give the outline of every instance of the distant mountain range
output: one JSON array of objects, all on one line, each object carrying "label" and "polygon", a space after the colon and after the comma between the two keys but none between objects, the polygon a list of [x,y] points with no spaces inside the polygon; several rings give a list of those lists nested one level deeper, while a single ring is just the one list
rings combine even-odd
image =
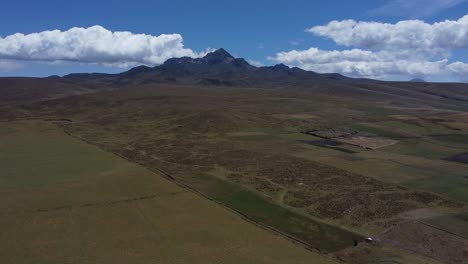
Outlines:
[{"label": "distant mountain range", "polygon": [[[322,74],[303,70],[297,67],[291,68],[283,64],[267,67],[256,67],[250,64],[244,59],[240,58],[236,58],[223,49],[218,49],[201,58],[192,58],[188,57],[176,58],[171,58],[161,65],[155,67],[141,66],[133,68],[128,71],[117,74],[103,74],[99,73],[81,74],[70,74],[61,78],[75,82],[89,82],[90,84],[98,82],[102,84],[117,85],[127,85],[157,83],[171,83],[195,85],[218,86],[253,87],[283,87],[297,85],[316,80],[347,80],[352,79],[336,73]],[[53,76],[49,78],[59,78],[61,77]]]}]

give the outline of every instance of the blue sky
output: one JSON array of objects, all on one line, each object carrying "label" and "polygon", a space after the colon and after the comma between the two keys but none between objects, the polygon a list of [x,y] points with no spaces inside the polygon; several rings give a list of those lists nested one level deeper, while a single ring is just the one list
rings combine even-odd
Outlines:
[{"label": "blue sky", "polygon": [[[200,56],[210,48],[224,48],[233,54],[258,64],[269,65],[280,62],[316,71],[332,70],[356,77],[364,76],[385,79],[403,79],[417,77],[438,81],[464,81],[465,67],[468,73],[468,43],[464,43],[466,36],[461,36],[461,45],[449,46],[442,44],[445,53],[424,51],[410,62],[417,62],[413,68],[389,71],[384,67],[390,68],[394,51],[388,52],[388,47],[373,48],[362,42],[338,43],[331,30],[320,34],[304,31],[317,26],[326,26],[329,22],[348,20],[395,24],[401,21],[419,19],[429,25],[447,20],[456,22],[468,14],[468,1],[459,0],[415,1],[388,0],[376,1],[257,1],[253,0],[225,1],[144,1],[140,0],[126,1],[8,1],[3,4],[0,20],[0,76],[36,76],[61,75],[73,72],[119,72],[138,64],[157,65],[169,55],[187,55]],[[93,51],[85,56],[79,55],[62,57],[56,54],[40,56],[28,53],[52,45],[65,45],[54,40],[42,39],[39,48],[29,42],[19,50],[14,48],[28,40],[4,43],[7,37],[16,33],[29,34],[58,29],[63,32],[75,27],[88,28],[96,25],[110,32],[120,31],[157,36],[164,34],[178,34],[173,41],[183,44],[184,48],[157,51],[157,57],[141,59],[135,58],[140,52],[130,54],[121,60],[100,54],[92,58]],[[333,61],[317,61],[317,56],[330,57],[330,51],[350,51],[354,49],[360,50],[360,56],[368,56],[364,59],[349,58],[349,54],[337,54],[338,58],[349,60],[349,65],[335,65]],[[437,70],[424,62],[437,62],[447,59],[443,67],[459,62],[448,70]],[[368,61],[377,53],[375,60],[380,64],[374,71],[363,71],[364,68],[377,67],[375,61]],[[433,68],[416,70],[419,64]],[[57,47],[62,50],[77,48],[73,46]],[[405,56],[397,53],[394,58]],[[464,28],[465,24],[459,23],[459,27]],[[378,27],[375,32],[374,36],[380,32]],[[418,29],[409,28],[405,32]],[[429,49],[439,49],[432,45]],[[311,52],[311,47],[319,50]],[[300,53],[288,53],[294,50]],[[383,60],[386,66],[381,66]],[[406,46],[401,49],[410,49]]]}]

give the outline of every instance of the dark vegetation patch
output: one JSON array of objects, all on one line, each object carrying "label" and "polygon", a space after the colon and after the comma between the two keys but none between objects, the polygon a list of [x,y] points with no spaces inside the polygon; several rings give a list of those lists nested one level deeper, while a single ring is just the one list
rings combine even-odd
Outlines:
[{"label": "dark vegetation patch", "polygon": [[450,157],[444,158],[444,160],[455,162],[463,163],[468,164],[468,152],[464,152]]},{"label": "dark vegetation patch", "polygon": [[342,145],[342,143],[335,141],[327,139],[323,139],[325,140],[299,140],[299,142],[316,146],[338,146]]},{"label": "dark vegetation patch", "polygon": [[313,130],[302,132],[302,133],[313,136],[323,138],[323,140],[309,141],[304,140],[300,142],[322,147],[330,148],[336,150],[347,153],[357,153],[357,152],[342,148],[335,148],[331,146],[338,146],[342,144],[346,144],[372,150],[387,146],[392,145],[396,143],[396,141],[387,138],[379,137],[375,134],[367,132],[361,131],[356,130],[348,127],[339,127],[337,128],[330,128],[317,130]]},{"label": "dark vegetation patch", "polygon": [[65,118],[48,118],[50,119],[46,119],[43,121],[54,122],[73,122],[73,120]]},{"label": "dark vegetation patch", "polygon": [[426,118],[423,120],[427,120],[434,123],[442,123],[440,122],[446,123],[455,122],[455,120],[453,119],[447,119],[432,117],[434,118]]},{"label": "dark vegetation patch", "polygon": [[350,128],[345,127],[343,128],[331,128],[316,130],[307,131],[303,132],[303,133],[315,136],[326,139],[330,139],[350,136],[358,134],[359,132]]},{"label": "dark vegetation patch", "polygon": [[351,154],[358,153],[358,152],[344,148],[338,147],[336,147],[341,145],[343,144],[336,141],[325,139],[323,140],[317,140],[311,141],[305,140],[301,140],[297,141],[299,142],[320,147],[329,149],[346,153]]}]

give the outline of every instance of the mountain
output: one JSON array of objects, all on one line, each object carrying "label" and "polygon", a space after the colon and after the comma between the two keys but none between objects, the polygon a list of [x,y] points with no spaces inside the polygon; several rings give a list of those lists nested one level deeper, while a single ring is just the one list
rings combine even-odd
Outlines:
[{"label": "mountain", "polygon": [[153,67],[139,66],[118,74],[101,74],[97,73],[87,74],[72,74],[62,77],[65,80],[84,83],[91,87],[97,83],[100,85],[128,85],[158,83],[169,83],[193,85],[214,86],[259,87],[263,88],[296,86],[299,84],[316,80],[345,80],[352,79],[339,74],[321,74],[296,68],[291,68],[283,64],[267,67],[256,67],[249,64],[244,58],[236,58],[222,48],[207,54],[201,58],[182,57],[169,59],[159,66]]},{"label": "mountain", "polygon": [[170,86],[223,87],[277,89],[295,90],[297,92],[310,92],[330,96],[340,96],[350,98],[354,100],[389,101],[399,106],[404,102],[410,105],[422,105],[433,104],[434,107],[459,106],[464,108],[468,102],[468,85],[457,83],[390,82],[367,79],[349,78],[336,73],[321,74],[310,71],[306,71],[296,67],[291,68],[283,64],[266,67],[254,67],[242,58],[236,58],[223,49],[218,49],[201,58],[194,58],[186,57],[169,59],[157,67],[139,66],[118,74],[88,73],[69,74],[63,77],[53,76],[45,78],[0,78],[0,112],[3,104],[21,104],[27,102],[32,102],[109,90],[119,90],[147,86],[163,87]]},{"label": "mountain", "polygon": [[418,78],[417,78],[410,80],[410,82],[414,82],[425,83],[426,81],[422,79]]}]

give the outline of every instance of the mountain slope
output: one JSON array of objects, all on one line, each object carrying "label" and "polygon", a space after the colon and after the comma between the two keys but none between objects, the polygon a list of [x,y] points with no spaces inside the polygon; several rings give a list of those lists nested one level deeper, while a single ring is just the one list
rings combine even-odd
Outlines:
[{"label": "mountain slope", "polygon": [[283,64],[279,64],[271,67],[256,67],[251,65],[242,58],[236,58],[223,49],[219,49],[201,58],[194,58],[186,57],[169,59],[164,64],[154,67],[140,66],[119,74],[112,75],[106,74],[71,74],[64,77],[67,80],[79,81],[83,83],[99,80],[104,84],[119,85],[158,83],[171,83],[197,85],[220,86],[253,87],[262,87],[266,88],[292,86],[297,85],[298,83],[321,79],[340,80],[344,80],[351,79],[339,74],[320,74],[313,72],[305,71],[298,68],[291,68]]}]

